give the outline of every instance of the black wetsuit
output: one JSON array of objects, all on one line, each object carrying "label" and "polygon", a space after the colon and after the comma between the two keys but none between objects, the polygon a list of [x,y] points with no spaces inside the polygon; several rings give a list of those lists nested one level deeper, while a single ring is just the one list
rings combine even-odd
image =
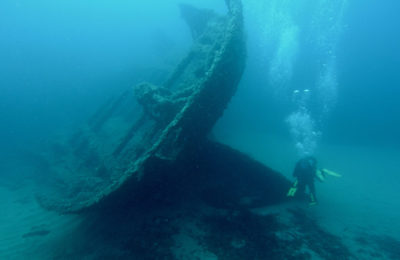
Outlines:
[{"label": "black wetsuit", "polygon": [[297,194],[301,196],[304,195],[306,186],[308,186],[310,194],[310,198],[312,202],[316,200],[316,194],[315,190],[314,179],[316,175],[316,168],[317,162],[315,158],[310,156],[302,158],[298,161],[295,167],[293,174],[294,177],[297,178]]}]

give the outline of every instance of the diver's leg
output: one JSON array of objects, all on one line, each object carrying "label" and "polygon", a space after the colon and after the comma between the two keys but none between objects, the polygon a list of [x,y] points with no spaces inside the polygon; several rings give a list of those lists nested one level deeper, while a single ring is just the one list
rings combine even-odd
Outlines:
[{"label": "diver's leg", "polygon": [[313,181],[308,184],[308,185],[310,193],[310,205],[314,205],[317,204],[317,201],[315,187],[314,183]]},{"label": "diver's leg", "polygon": [[305,188],[306,186],[304,181],[300,180],[299,179],[297,186],[297,196],[303,197],[305,193]]}]

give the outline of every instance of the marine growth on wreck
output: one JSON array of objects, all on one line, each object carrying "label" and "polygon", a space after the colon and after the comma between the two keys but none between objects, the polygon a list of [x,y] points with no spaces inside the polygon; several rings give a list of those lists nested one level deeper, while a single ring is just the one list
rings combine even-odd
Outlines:
[{"label": "marine growth on wreck", "polygon": [[57,145],[57,153],[50,151],[47,155],[53,179],[51,191],[37,196],[41,206],[64,213],[81,211],[101,203],[114,194],[122,193],[126,195],[137,187],[147,172],[147,166],[167,162],[173,163],[190,151],[199,147],[206,139],[216,121],[220,117],[236,90],[244,69],[246,56],[243,23],[242,5],[239,0],[226,1],[228,12],[224,17],[209,10],[202,10],[186,5],[181,5],[182,16],[190,27],[193,37],[193,45],[188,53],[170,74],[169,78],[159,87],[147,81],[128,90],[106,104],[78,131]]}]

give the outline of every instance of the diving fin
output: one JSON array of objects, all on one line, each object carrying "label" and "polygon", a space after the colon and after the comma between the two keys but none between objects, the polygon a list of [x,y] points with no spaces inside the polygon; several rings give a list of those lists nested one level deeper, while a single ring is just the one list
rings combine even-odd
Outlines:
[{"label": "diving fin", "polygon": [[295,193],[296,193],[297,189],[296,187],[291,187],[288,192],[287,195],[287,197],[294,197]]},{"label": "diving fin", "polygon": [[322,169],[321,171],[326,174],[334,177],[342,177],[342,175],[327,169]]},{"label": "diving fin", "polygon": [[318,204],[316,199],[314,195],[315,194],[310,193],[310,199],[309,206],[314,206]]},{"label": "diving fin", "polygon": [[296,180],[293,184],[292,186],[289,190],[287,194],[287,197],[294,197],[297,191],[297,185],[298,181]]}]

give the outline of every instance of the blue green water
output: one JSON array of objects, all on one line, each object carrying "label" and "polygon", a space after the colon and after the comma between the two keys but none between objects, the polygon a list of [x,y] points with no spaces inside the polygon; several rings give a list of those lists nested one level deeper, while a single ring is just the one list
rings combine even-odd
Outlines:
[{"label": "blue green water", "polygon": [[[314,103],[314,121],[324,117],[320,129],[326,139],[342,142],[376,143],[398,145],[399,119],[395,116],[398,112],[399,78],[397,71],[400,61],[398,48],[400,38],[397,31],[396,1],[380,4],[375,1],[331,1],[299,1],[295,4],[287,1],[275,1],[261,2],[249,1],[245,4],[249,54],[246,73],[236,98],[253,105],[239,111],[254,125],[267,125],[269,129],[281,132],[287,131],[282,119],[293,111],[294,104],[289,100],[290,92],[296,89],[315,89],[324,84],[309,103]],[[1,80],[1,135],[9,141],[10,147],[24,139],[35,139],[46,135],[48,131],[83,119],[111,94],[135,84],[146,76],[146,70],[166,70],[176,63],[190,44],[190,33],[180,19],[176,3],[172,2],[161,4],[156,1],[132,3],[122,1],[111,4],[107,0],[95,3],[88,1],[60,1],[56,3],[41,1],[34,3],[27,1],[2,1],[0,11],[1,23],[0,32],[2,36],[0,52]],[[213,6],[224,13],[224,3],[209,3],[202,1],[201,6]],[[323,108],[319,102],[330,107],[328,115],[321,115]]]},{"label": "blue green water", "polygon": [[[371,217],[366,223],[377,228],[377,233],[389,229],[381,223],[389,221],[389,227],[400,213],[395,183],[399,183],[398,171],[400,164],[397,157],[400,153],[400,102],[400,33],[398,29],[400,2],[393,0],[384,1],[364,0],[298,0],[244,0],[244,14],[248,51],[246,70],[238,91],[215,130],[215,134],[221,141],[241,150],[290,177],[293,164],[300,155],[313,154],[325,165],[341,172],[346,177],[345,181],[330,183],[319,189],[323,203],[317,215],[338,231],[330,204],[338,207],[341,224],[351,226],[370,213]],[[81,125],[102,104],[110,97],[144,80],[159,83],[186,53],[192,41],[190,33],[180,16],[177,4],[183,2],[213,9],[220,13],[226,13],[224,1],[184,0],[113,1],[67,0],[54,1],[1,0],[0,7],[0,177],[5,184],[7,178],[32,176],[17,157],[37,152],[46,140]]]},{"label": "blue green water", "polygon": [[[397,72],[400,60],[398,45],[400,37],[395,28],[398,21],[394,10],[398,3],[383,5],[373,1],[301,1],[295,5],[289,1],[268,1],[268,3],[255,3],[257,8],[248,7],[247,12],[253,14],[247,18],[249,37],[249,52],[248,69],[237,97],[238,108],[232,114],[232,118],[243,112],[243,119],[248,119],[257,127],[264,126],[271,131],[287,133],[287,126],[282,119],[297,109],[292,99],[292,91],[310,89],[310,97],[306,104],[308,110],[322,134],[325,141],[354,144],[376,145],[387,145],[398,148],[399,141],[396,135],[399,129],[399,120],[396,116],[399,110],[397,103],[400,93],[399,84],[400,78]],[[242,104],[252,104],[253,109],[244,110]],[[279,75],[272,73],[274,69],[281,71]],[[328,112],[324,113],[324,105],[328,106]]]}]

